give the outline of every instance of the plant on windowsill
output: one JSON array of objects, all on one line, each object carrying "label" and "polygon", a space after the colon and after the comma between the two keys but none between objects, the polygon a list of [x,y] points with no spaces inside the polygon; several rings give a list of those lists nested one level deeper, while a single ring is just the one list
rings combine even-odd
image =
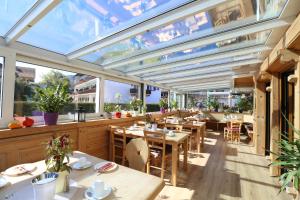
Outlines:
[{"label": "plant on windowsill", "polygon": [[219,104],[219,103],[216,98],[208,97],[207,102],[206,100],[206,105],[207,107],[210,111],[213,110],[216,112],[218,112]]},{"label": "plant on windowsill", "polygon": [[159,101],[160,112],[163,113],[167,112],[166,111],[167,108],[168,110],[168,100],[165,98],[161,98]]},{"label": "plant on windowsill", "polygon": [[177,110],[178,108],[178,102],[176,100],[172,100],[170,104],[172,104],[170,106],[172,110]]},{"label": "plant on windowsill", "polygon": [[299,188],[300,170],[300,130],[295,129],[295,128],[292,123],[289,122],[285,116],[284,117],[285,119],[289,125],[289,126],[294,132],[297,136],[295,140],[290,141],[288,137],[284,134],[282,132],[281,137],[282,138],[278,143],[279,148],[280,150],[278,155],[278,153],[270,152],[273,154],[277,156],[277,157],[276,161],[272,162],[271,165],[274,166],[280,166],[284,171],[284,173],[280,176],[280,180],[282,184],[280,191],[284,191],[291,183],[297,191],[297,195],[296,199],[299,200],[300,198],[300,186]]},{"label": "plant on windowsill", "polygon": [[122,116],[121,111],[121,105],[120,104],[122,96],[120,93],[116,93],[115,96],[115,100],[117,101],[117,105],[115,107],[115,117],[117,118],[121,118],[121,114]]},{"label": "plant on windowsill", "polygon": [[68,89],[66,85],[59,84],[58,86],[54,87],[55,86],[50,86],[46,88],[40,88],[38,87],[35,89],[36,93],[34,98],[40,111],[42,111],[44,116],[45,125],[56,125],[57,123],[59,112],[63,107],[69,103],[71,103],[73,99],[69,96]]},{"label": "plant on windowsill", "polygon": [[140,113],[142,109],[141,108],[143,104],[143,101],[142,100],[135,97],[134,96],[130,102],[130,109],[131,109],[135,112],[135,116],[136,116],[138,111],[140,110]]},{"label": "plant on windowsill", "polygon": [[105,117],[105,118],[110,119],[112,118],[112,113],[114,110],[114,105],[111,103],[107,103],[104,105]]},{"label": "plant on windowsill", "polygon": [[56,183],[56,191],[57,193],[62,192],[66,192],[68,189],[68,177],[71,170],[71,168],[69,165],[70,158],[68,158],[72,155],[72,151],[69,137],[70,136],[65,134],[65,135],[60,136],[55,138],[53,138],[47,143],[46,150],[46,155],[45,162],[47,169],[47,171],[52,172],[56,172],[60,175],[59,176]]}]

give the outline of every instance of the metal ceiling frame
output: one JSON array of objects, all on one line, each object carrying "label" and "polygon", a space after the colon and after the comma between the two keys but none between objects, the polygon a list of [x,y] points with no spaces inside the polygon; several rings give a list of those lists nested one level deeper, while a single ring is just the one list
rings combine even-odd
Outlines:
[{"label": "metal ceiling frame", "polygon": [[120,67],[128,65],[139,61],[162,56],[170,54],[174,52],[178,52],[207,45],[242,36],[260,32],[269,30],[285,26],[290,25],[294,17],[290,17],[285,19],[270,19],[257,22],[254,23],[252,19],[251,22],[245,23],[240,23],[238,27],[232,27],[232,24],[227,24],[225,30],[222,28],[217,28],[212,32],[205,34],[201,32],[196,32],[192,35],[188,35],[177,38],[174,39],[161,45],[157,45],[153,48],[150,48],[142,53],[137,55],[131,55],[124,59],[116,61],[112,63],[107,65],[103,65],[104,69],[108,69]]},{"label": "metal ceiling frame", "polygon": [[[167,10],[164,12],[152,12],[157,14],[153,16],[148,14],[147,18],[143,17],[140,21],[137,18],[135,24],[132,24],[128,27],[123,27],[123,29],[116,32],[112,31],[113,33],[102,37],[98,40],[92,43],[74,51],[67,54],[68,59],[78,58],[82,56],[108,46],[114,44],[143,33],[163,26],[195,14],[209,10],[227,1],[228,0],[197,0],[190,3],[172,10],[171,11]],[[167,5],[165,9],[169,9]]]},{"label": "metal ceiling frame", "polygon": [[6,43],[6,44],[10,44],[16,41],[23,34],[27,31],[36,23],[48,13],[56,6],[62,1],[60,0],[45,0],[41,1],[38,1],[34,4],[32,8],[28,10],[22,18],[4,35]]},{"label": "metal ceiling frame", "polygon": [[[246,54],[267,51],[272,49],[262,43],[258,45],[256,41],[246,41],[248,42],[243,42],[236,44],[208,50],[180,56],[173,58],[167,59],[163,61],[152,64],[139,65],[135,66],[129,66],[125,69],[127,74],[135,75],[145,70],[145,72],[151,72],[153,68],[159,68],[159,70],[172,68],[177,66],[184,65],[190,65],[198,63],[203,62],[235,56]],[[151,71],[148,70],[151,69]]]},{"label": "metal ceiling frame", "polygon": [[194,69],[183,70],[179,71],[166,73],[164,74],[146,77],[143,77],[144,80],[151,80],[153,81],[162,79],[164,80],[177,78],[182,76],[186,76],[200,74],[204,74],[211,73],[219,71],[230,70],[234,67],[237,67],[247,65],[258,64],[263,62],[263,60],[254,58],[252,59],[248,59],[236,61],[225,63],[220,64],[204,65],[206,67],[197,67]]}]

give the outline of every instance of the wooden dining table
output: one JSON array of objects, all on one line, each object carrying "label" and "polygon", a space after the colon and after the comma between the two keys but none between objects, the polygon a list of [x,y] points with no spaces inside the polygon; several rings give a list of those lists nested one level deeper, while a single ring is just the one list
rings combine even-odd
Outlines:
[{"label": "wooden dining table", "polygon": [[[85,157],[92,162],[93,166],[87,169],[83,170],[72,170],[70,174],[70,188],[69,192],[63,193],[59,193],[55,195],[55,200],[78,200],[85,199],[84,194],[85,190],[92,185],[95,180],[102,180],[107,185],[112,187],[112,193],[105,200],[119,199],[130,200],[134,199],[145,200],[154,200],[156,197],[164,187],[164,182],[160,178],[119,165],[114,171],[105,173],[98,174],[96,170],[94,170],[94,165],[105,160],[77,151],[75,151],[70,161],[71,164],[77,161],[82,157]],[[34,177],[42,173],[46,170],[45,161],[41,161],[34,163],[31,163],[38,168],[30,174],[14,177],[3,175],[10,183],[6,186],[0,189],[0,199],[16,199],[29,200],[33,199],[33,191],[31,181]]]},{"label": "wooden dining table", "polygon": [[206,124],[205,122],[191,121],[179,121],[173,122],[173,119],[169,120],[168,119],[165,121],[157,121],[158,125],[164,126],[165,124],[182,125],[183,129],[185,129],[196,130],[196,134],[197,152],[200,153],[201,151],[201,147],[205,146],[204,145],[205,132],[206,128]]},{"label": "wooden dining table", "polygon": [[[183,157],[184,157],[183,162],[183,167],[185,171],[187,171],[188,147],[188,138],[190,133],[185,131],[175,132],[175,136],[170,136],[166,135],[166,144],[171,145],[172,147],[172,162],[171,166],[172,166],[171,178],[171,182],[173,186],[177,186],[178,167],[178,163],[179,145],[183,144],[183,148],[184,152]],[[133,129],[127,128],[126,131],[126,137],[131,138],[132,138],[144,137],[144,127],[133,127]],[[164,130],[160,129],[158,129],[154,131],[157,132],[161,132]],[[150,130],[147,131],[151,131],[151,128]]]}]

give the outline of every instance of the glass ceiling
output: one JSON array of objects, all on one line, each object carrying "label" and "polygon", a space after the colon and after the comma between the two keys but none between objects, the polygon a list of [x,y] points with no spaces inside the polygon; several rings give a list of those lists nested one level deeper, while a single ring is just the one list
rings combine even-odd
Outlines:
[{"label": "glass ceiling", "polygon": [[[185,60],[190,59],[197,58],[201,56],[209,55],[219,53],[218,51],[222,50],[222,52],[226,51],[230,51],[247,47],[252,47],[261,44],[265,43],[271,31],[264,31],[256,33],[245,35],[237,38],[233,38],[204,46],[191,49],[188,49],[184,51],[180,51],[154,58],[148,59],[138,62],[133,63],[116,69],[122,72],[128,72],[134,70],[145,68],[148,66],[152,66],[162,64],[168,62],[173,62],[180,61],[181,59]],[[176,71],[179,67],[174,67],[170,69],[169,68],[168,72]],[[161,73],[161,71],[157,74]]]},{"label": "glass ceiling", "polygon": [[[194,15],[177,20],[169,19],[168,23],[153,25],[157,27],[117,43],[113,43],[115,39],[110,45],[93,52],[89,51],[85,56],[78,56],[78,59],[98,65],[107,69],[112,65],[114,70],[125,73],[167,63],[179,62],[208,55],[212,55],[222,53],[226,54],[233,50],[265,44],[272,30],[249,34],[247,34],[247,26],[278,17],[281,13],[288,0],[227,0],[226,2],[212,7],[207,12],[200,11]],[[62,0],[59,4],[54,6],[50,11],[44,10],[48,13],[29,29],[24,32],[17,40],[19,42],[65,55],[68,55],[74,51],[110,36],[118,37],[122,33],[134,29],[136,24],[143,22],[147,24],[147,20],[183,6],[197,2],[193,0]],[[0,0],[0,36],[5,37],[18,21],[24,17],[30,16],[31,12],[42,1],[32,0]],[[216,60],[193,64],[167,68],[162,71],[154,71],[138,74],[139,77],[164,73],[180,72],[186,70],[195,69],[201,65],[208,65],[234,61],[238,57],[228,58]],[[241,36],[220,41],[219,35],[241,27],[246,27]],[[209,37],[214,39],[218,36],[217,40],[210,40],[210,44],[205,43],[201,46],[196,47],[190,44],[199,39],[204,40]],[[259,57],[259,52],[250,52],[249,56]],[[170,53],[170,48],[178,47],[176,51]],[[207,0],[207,2],[214,2],[214,0]]]},{"label": "glass ceiling", "polygon": [[19,1],[15,0],[0,0],[0,26],[0,36],[4,36],[16,23],[20,20],[29,9],[33,7],[33,5],[38,1],[36,0],[23,0]]},{"label": "glass ceiling", "polygon": [[[98,51],[82,57],[80,59],[97,64],[104,65],[125,57],[135,55],[139,53],[144,53],[148,50],[150,51],[157,46],[183,37],[188,37],[195,33],[203,33],[203,35],[209,35],[214,33],[218,27],[229,26],[232,28],[243,25],[247,22],[255,22],[272,18],[277,17],[280,13],[284,4],[283,4],[275,9],[269,9],[274,7],[271,2],[266,4],[264,0],[260,0],[260,7],[259,12],[257,12],[256,3],[258,1],[246,0],[241,1],[239,0],[234,0],[221,4],[213,9],[212,9],[207,12],[200,12],[195,15],[168,25],[162,28],[150,31],[113,45],[109,46]],[[213,43],[212,46],[200,47],[204,49],[215,48]]]},{"label": "glass ceiling", "polygon": [[18,40],[20,41],[35,46],[63,54],[66,54],[76,49],[101,38],[109,34],[118,28],[124,26],[144,17],[146,15],[152,15],[156,12],[160,12],[160,7],[171,9],[191,0],[110,0],[64,0],[40,21]]}]

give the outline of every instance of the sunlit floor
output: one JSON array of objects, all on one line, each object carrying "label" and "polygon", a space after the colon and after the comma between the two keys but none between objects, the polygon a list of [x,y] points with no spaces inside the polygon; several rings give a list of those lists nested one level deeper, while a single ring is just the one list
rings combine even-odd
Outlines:
[{"label": "sunlit floor", "polygon": [[178,187],[173,187],[168,184],[168,174],[166,177],[166,185],[156,200],[166,199],[175,200],[185,200],[189,199],[202,200],[211,200],[218,199],[222,200],[233,199],[258,200],[271,200],[276,199],[280,200],[291,199],[291,196],[283,192],[279,194],[278,178],[273,178],[269,176],[268,161],[262,156],[255,155],[253,147],[243,143],[239,144],[224,142],[222,135],[220,133],[208,132],[203,151],[200,155],[194,154],[190,154],[189,163],[189,169],[188,173],[181,172],[179,176],[179,182]]}]

